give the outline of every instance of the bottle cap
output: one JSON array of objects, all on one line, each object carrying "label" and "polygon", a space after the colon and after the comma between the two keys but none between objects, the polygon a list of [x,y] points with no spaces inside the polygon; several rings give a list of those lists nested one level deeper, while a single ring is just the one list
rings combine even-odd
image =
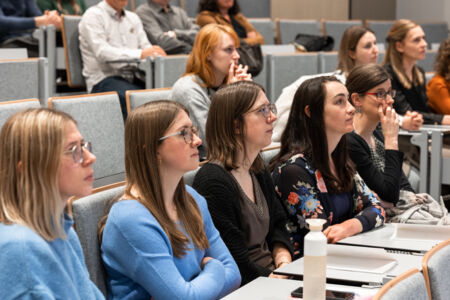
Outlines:
[{"label": "bottle cap", "polygon": [[307,224],[309,225],[309,229],[312,230],[317,231],[317,230],[321,231],[323,227],[323,223],[324,225],[326,222],[326,220],[322,219],[306,219]]}]

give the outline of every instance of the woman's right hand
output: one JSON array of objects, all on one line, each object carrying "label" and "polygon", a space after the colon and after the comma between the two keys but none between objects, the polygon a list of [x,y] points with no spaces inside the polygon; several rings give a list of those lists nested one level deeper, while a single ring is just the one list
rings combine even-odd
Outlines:
[{"label": "woman's right hand", "polygon": [[201,266],[202,270],[203,270],[206,264],[209,260],[214,259],[211,257],[204,257],[201,262]]},{"label": "woman's right hand", "polygon": [[247,73],[248,69],[248,66],[243,66],[240,64],[237,66],[234,61],[233,61],[229,69],[228,80],[227,84],[229,84],[235,82],[244,80],[251,81],[252,79],[251,74]]},{"label": "woman's right hand", "polygon": [[352,236],[363,231],[362,223],[358,219],[352,218],[341,223],[329,226],[322,232],[327,238],[328,243],[336,243],[341,240],[347,237]]},{"label": "woman's right hand", "polygon": [[267,277],[272,278],[285,279],[289,279],[289,276],[281,275],[277,275],[273,273],[272,273]]},{"label": "woman's right hand", "polygon": [[386,109],[385,114],[383,110],[383,106],[379,105],[378,110],[379,118],[381,123],[382,131],[385,141],[385,149],[398,150],[398,141],[399,123],[397,114],[395,111],[395,109],[389,106]]}]

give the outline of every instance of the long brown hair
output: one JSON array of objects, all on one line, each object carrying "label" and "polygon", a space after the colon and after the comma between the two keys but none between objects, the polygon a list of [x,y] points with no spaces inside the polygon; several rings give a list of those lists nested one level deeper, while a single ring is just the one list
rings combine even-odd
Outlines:
[{"label": "long brown hair", "polygon": [[369,32],[373,33],[373,31],[366,27],[356,25],[350,27],[346,29],[342,36],[339,50],[338,55],[339,60],[338,65],[338,69],[343,71],[346,76],[348,75],[350,71],[354,68],[355,64],[355,60],[350,57],[349,52],[351,51],[355,52],[359,41],[363,35]]},{"label": "long brown hair", "polygon": [[0,222],[6,224],[16,223],[29,227],[44,239],[48,241],[65,237],[62,221],[64,205],[59,191],[58,180],[58,171],[62,154],[66,127],[70,121],[76,124],[74,119],[65,113],[43,108],[38,109],[30,109],[16,114],[9,118],[3,126],[0,135]]},{"label": "long brown hair", "polygon": [[[337,176],[333,175],[331,171],[328,153],[328,146],[325,129],[324,114],[324,108],[326,97],[326,84],[330,82],[340,82],[335,76],[322,76],[307,80],[301,84],[295,94],[286,126],[281,138],[281,146],[279,154],[271,161],[270,168],[273,170],[276,164],[285,162],[292,156],[299,153],[303,153],[307,158],[311,160],[313,166],[320,171],[326,184],[328,190],[332,193],[349,192],[353,186],[353,177],[355,173],[354,167],[350,160],[348,155],[346,138],[343,136],[338,144],[332,154],[332,158],[335,165]],[[309,106],[310,117],[305,112],[305,108]]]},{"label": "long brown hair", "polygon": [[[177,115],[182,111],[189,112],[184,106],[176,102],[164,100],[144,104],[132,111],[127,118],[125,128],[125,161],[126,181],[125,194],[131,196],[145,206],[157,220],[169,238],[172,248],[175,257],[182,257],[188,249],[189,238],[183,232],[179,230],[177,224],[170,219],[165,207],[157,153],[160,143],[159,139],[163,136],[173,123]],[[210,246],[204,230],[202,215],[196,202],[186,190],[183,178],[175,189],[174,201],[180,221],[195,246],[201,249],[206,249]],[[137,191],[138,195],[133,194],[132,190]],[[103,226],[100,227],[100,235],[103,230]]]},{"label": "long brown hair", "polygon": [[[75,15],[82,15],[80,7],[76,1],[74,0],[69,0],[69,2],[73,8],[75,13]],[[62,4],[62,0],[57,0],[56,4],[59,12],[63,14],[68,14],[68,12],[63,8]]]},{"label": "long brown hair", "polygon": [[396,45],[397,42],[403,42],[408,32],[419,25],[414,22],[410,20],[405,19],[401,19],[394,23],[387,35],[387,40],[388,44],[383,63],[383,65],[390,63],[394,72],[403,86],[408,89],[412,88],[412,84],[417,85],[422,85],[425,79],[423,78],[422,74],[419,69],[415,64],[412,71],[413,75],[413,81],[411,82],[408,78],[405,71],[403,66],[402,59],[403,55],[397,50]]},{"label": "long brown hair", "polygon": [[441,76],[448,82],[450,81],[450,38],[447,39],[441,42],[435,62],[434,66],[435,72]]},{"label": "long brown hair", "polygon": [[[220,161],[226,170],[232,170],[240,167],[237,160],[237,152],[242,151],[246,159],[245,134],[244,128],[245,126],[244,116],[253,106],[260,92],[264,92],[263,87],[256,83],[249,81],[240,81],[225,86],[217,91],[214,96],[211,103],[206,124],[206,140],[208,147],[207,159]],[[259,154],[252,164],[251,169],[256,172],[261,171],[264,167],[264,162]],[[244,134],[238,134],[235,132],[240,132]]]},{"label": "long brown hair", "polygon": [[[184,75],[189,75],[194,74],[199,76],[208,87],[215,87],[216,83],[215,78],[214,71],[211,64],[207,59],[221,41],[222,33],[228,34],[234,41],[236,47],[239,47],[239,39],[232,27],[216,24],[209,24],[201,28],[197,35],[191,52],[188,58]],[[228,80],[227,75],[224,80],[224,84]]]}]

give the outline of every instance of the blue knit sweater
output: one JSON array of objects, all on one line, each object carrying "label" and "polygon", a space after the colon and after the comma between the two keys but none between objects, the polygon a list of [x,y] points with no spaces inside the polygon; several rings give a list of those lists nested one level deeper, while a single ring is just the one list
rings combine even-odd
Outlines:
[{"label": "blue knit sweater", "polygon": [[[216,299],[224,296],[239,287],[241,279],[237,266],[212,222],[205,199],[194,190],[187,186],[187,190],[195,198],[203,217],[205,232],[210,244],[209,249],[203,250],[195,248],[193,244],[189,243],[190,250],[181,258],[174,257],[169,239],[160,225],[148,209],[136,200],[123,200],[114,204],[108,217],[103,235],[102,250],[102,256],[108,277],[108,294],[111,299],[167,299]],[[206,256],[213,258],[201,270],[201,261]]]},{"label": "blue knit sweater", "polygon": [[90,279],[84,260],[80,243],[76,234],[72,227],[73,221],[65,215],[64,226],[67,237],[66,239],[58,239],[48,242],[26,226],[16,224],[6,225],[0,222],[0,300],[11,299],[104,299],[102,294]]}]

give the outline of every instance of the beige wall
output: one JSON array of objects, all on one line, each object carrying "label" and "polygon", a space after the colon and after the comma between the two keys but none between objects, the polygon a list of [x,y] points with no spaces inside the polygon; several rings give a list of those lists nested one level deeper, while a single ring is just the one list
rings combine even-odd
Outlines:
[{"label": "beige wall", "polygon": [[449,0],[434,0],[430,1],[416,0],[397,0],[397,12],[396,17],[399,19],[405,18],[407,19],[411,19],[417,22],[444,21],[449,21],[445,19],[446,3],[449,3]]},{"label": "beige wall", "polygon": [[351,17],[353,19],[365,19],[388,20],[392,20],[396,18],[396,1],[390,0],[352,0]]},{"label": "beige wall", "polygon": [[304,19],[318,19],[323,18],[330,19],[343,20],[348,19],[349,9],[349,0],[272,0],[271,5],[271,14],[272,18]]}]

